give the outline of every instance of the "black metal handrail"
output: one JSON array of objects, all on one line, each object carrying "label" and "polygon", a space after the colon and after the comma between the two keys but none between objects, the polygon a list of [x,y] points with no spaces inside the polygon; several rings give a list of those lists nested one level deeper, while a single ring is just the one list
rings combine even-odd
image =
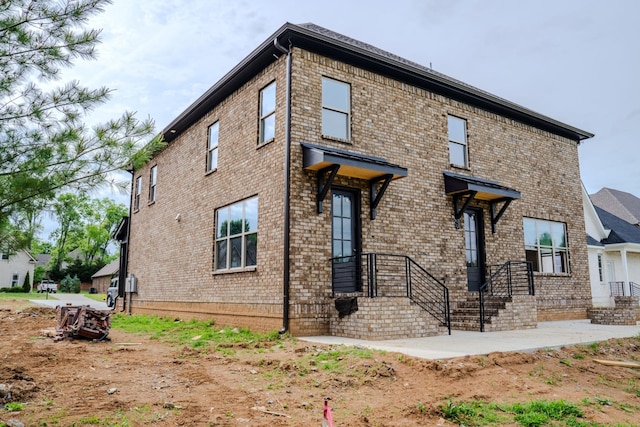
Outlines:
[{"label": "black metal handrail", "polygon": [[[366,253],[345,257],[336,257],[331,259],[333,272],[332,293],[357,293],[361,292],[368,297],[406,297],[418,305],[448,328],[451,335],[449,292],[447,287],[411,258],[405,255],[370,253]],[[366,282],[366,287],[361,286]]]},{"label": "black metal handrail", "polygon": [[638,284],[634,282],[629,282],[631,296],[640,296],[640,284]]},{"label": "black metal handrail", "polygon": [[609,282],[611,292],[611,296],[625,296],[625,292],[624,281],[612,281],[614,282]]},{"label": "black metal handrail", "polygon": [[[490,318],[492,314],[488,314],[486,308],[487,301],[492,301],[496,302],[506,298],[510,298],[514,295],[535,295],[532,263],[528,261],[507,261],[506,263],[490,267],[490,278],[479,288],[480,322],[480,330],[484,333],[484,325]],[[495,268],[496,272],[492,272]]]}]

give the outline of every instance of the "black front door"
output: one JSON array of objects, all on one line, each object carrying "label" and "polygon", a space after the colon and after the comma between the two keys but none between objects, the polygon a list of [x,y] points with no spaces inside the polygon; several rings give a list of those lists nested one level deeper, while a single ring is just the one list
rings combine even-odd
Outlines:
[{"label": "black front door", "polygon": [[361,290],[360,223],[359,193],[357,190],[332,188],[332,255],[333,259],[332,266],[333,292],[355,292]]},{"label": "black front door", "polygon": [[483,248],[484,239],[483,235],[482,218],[482,210],[469,209],[464,212],[464,224],[465,248],[468,286],[468,290],[472,292],[478,292],[484,280],[485,270]]}]

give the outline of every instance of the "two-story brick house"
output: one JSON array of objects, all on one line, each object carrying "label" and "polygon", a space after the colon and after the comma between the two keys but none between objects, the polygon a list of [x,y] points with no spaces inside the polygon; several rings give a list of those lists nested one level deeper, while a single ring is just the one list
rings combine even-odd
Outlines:
[{"label": "two-story brick house", "polygon": [[[388,338],[446,333],[446,327],[497,329],[534,327],[539,320],[584,318],[591,302],[577,146],[592,135],[374,47],[311,24],[285,24],[163,130],[168,146],[134,174],[129,233],[120,273],[137,277],[137,292],[126,299],[132,311],[214,319],[219,324],[234,324],[264,330],[283,329],[299,335],[332,334],[370,338]],[[484,314],[480,323],[480,295]]]}]

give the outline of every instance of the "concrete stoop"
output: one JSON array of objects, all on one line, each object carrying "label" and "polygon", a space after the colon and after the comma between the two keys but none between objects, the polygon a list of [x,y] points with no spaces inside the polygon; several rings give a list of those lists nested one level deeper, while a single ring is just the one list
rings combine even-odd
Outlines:
[{"label": "concrete stoop", "polygon": [[395,297],[379,297],[375,298],[359,297],[357,301],[357,310],[340,318],[338,310],[332,310],[330,320],[330,335],[335,336],[368,340],[387,340],[425,337],[448,334],[448,329],[427,312],[407,298]]}]

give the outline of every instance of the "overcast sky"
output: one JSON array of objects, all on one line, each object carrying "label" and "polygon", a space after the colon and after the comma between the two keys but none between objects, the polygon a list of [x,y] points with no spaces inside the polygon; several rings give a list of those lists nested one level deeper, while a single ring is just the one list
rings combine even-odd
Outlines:
[{"label": "overcast sky", "polygon": [[159,131],[285,22],[300,23],[311,22],[383,49],[441,72],[557,120],[597,135],[581,143],[579,148],[582,178],[589,194],[607,186],[640,196],[640,139],[635,129],[640,127],[640,2],[633,0],[367,0],[286,1],[282,0],[115,0],[104,12],[92,19],[89,25],[103,29],[98,60],[79,63],[64,74],[64,79],[77,79],[87,87],[106,86],[116,90],[110,102],[94,114],[98,118],[118,117],[124,110],[135,111],[140,118],[152,116]]}]

